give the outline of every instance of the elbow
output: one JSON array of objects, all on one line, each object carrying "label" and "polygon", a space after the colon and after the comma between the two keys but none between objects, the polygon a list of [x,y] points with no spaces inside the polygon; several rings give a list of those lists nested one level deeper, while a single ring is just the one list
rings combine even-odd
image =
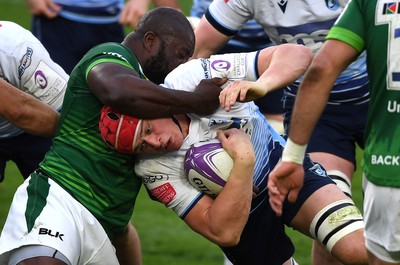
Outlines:
[{"label": "elbow", "polygon": [[299,57],[297,57],[303,61],[303,72],[305,72],[310,65],[314,57],[314,56],[311,50],[307,47],[303,45],[299,45],[297,46],[298,52],[299,53],[297,53]]},{"label": "elbow", "polygon": [[240,242],[241,234],[240,232],[230,232],[225,231],[217,235],[213,241],[218,245],[222,247],[233,247],[237,245]]},{"label": "elbow", "polygon": [[[118,93],[120,92],[116,89],[114,90],[112,89],[110,90],[105,91],[99,96],[99,100],[105,105],[118,109],[122,106],[125,105],[125,102],[127,99],[126,95],[123,95],[123,93]],[[131,100],[135,100],[135,98],[130,98]]]},{"label": "elbow", "polygon": [[117,104],[118,100],[121,98],[118,92],[118,90],[110,89],[103,89],[101,94],[97,94],[98,99],[105,105],[113,107]]}]

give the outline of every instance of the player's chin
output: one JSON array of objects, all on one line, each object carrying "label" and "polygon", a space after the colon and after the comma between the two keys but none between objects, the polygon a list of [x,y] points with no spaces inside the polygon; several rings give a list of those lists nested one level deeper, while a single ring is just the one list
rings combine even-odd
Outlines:
[{"label": "player's chin", "polygon": [[168,152],[178,151],[181,147],[183,143],[183,139],[181,137],[177,136],[178,137],[171,137],[168,142],[166,146],[166,150],[170,151]]},{"label": "player's chin", "polygon": [[180,148],[180,144],[179,146],[171,145],[166,146],[168,147],[154,149],[150,151],[145,152],[149,154],[164,154],[166,153],[178,151]]},{"label": "player's chin", "polygon": [[180,149],[181,145],[172,144],[174,145],[170,145],[166,148],[167,152],[171,152],[178,151]]}]

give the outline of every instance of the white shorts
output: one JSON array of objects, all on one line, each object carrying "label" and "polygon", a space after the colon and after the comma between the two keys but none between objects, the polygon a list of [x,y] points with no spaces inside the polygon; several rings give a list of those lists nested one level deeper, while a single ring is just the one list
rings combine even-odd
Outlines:
[{"label": "white shorts", "polygon": [[[58,251],[73,265],[84,264],[119,264],[116,255],[115,250],[104,229],[94,216],[68,193],[52,180],[48,178],[48,186],[45,179],[34,175],[30,177],[17,189],[4,227],[0,239],[0,265],[9,264],[10,254],[15,253],[17,256],[20,251],[15,251],[17,248],[35,245],[48,247]],[[38,194],[41,196],[33,196],[29,197],[30,200],[35,197],[36,201],[28,201],[28,192],[27,188],[30,180],[40,187]],[[30,219],[26,216],[32,216],[35,218]],[[19,258],[12,255],[14,260]],[[29,232],[28,227],[32,227]],[[47,189],[48,193],[46,198]]]},{"label": "white shorts", "polygon": [[366,239],[366,246],[369,251],[381,260],[388,262],[396,263],[400,262],[400,188],[397,188],[378,186],[368,181],[364,175],[363,178],[364,202],[365,237]]}]

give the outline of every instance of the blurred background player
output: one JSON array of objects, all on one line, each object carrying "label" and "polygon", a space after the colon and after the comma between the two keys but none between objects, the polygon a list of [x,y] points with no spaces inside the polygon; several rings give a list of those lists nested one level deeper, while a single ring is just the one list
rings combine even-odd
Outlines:
[{"label": "blurred background player", "polygon": [[362,164],[364,175],[363,180],[364,202],[365,235],[369,261],[370,265],[379,265],[400,264],[400,209],[398,203],[400,199],[400,173],[399,169],[400,145],[398,134],[400,125],[399,103],[400,99],[400,6],[396,2],[377,0],[352,0],[329,32],[327,40],[315,57],[300,86],[291,123],[291,130],[289,136],[291,144],[285,147],[282,157],[282,162],[275,168],[270,177],[269,187],[276,187],[279,192],[274,195],[273,203],[274,209],[280,211],[281,201],[289,191],[293,196],[293,200],[300,186],[303,174],[300,166],[297,161],[302,160],[308,142],[313,129],[326,104],[333,85],[342,71],[361,54],[366,51],[368,57],[367,65],[371,86],[371,98],[366,129],[366,142]]},{"label": "blurred background player", "polygon": [[69,74],[86,52],[95,45],[106,42],[122,42],[125,36],[124,26],[132,26],[137,24],[130,20],[131,16],[131,7],[135,5],[136,0],[129,0],[125,2],[124,0],[100,0],[96,1],[84,0],[27,0],[28,9],[32,15],[31,31],[39,39],[49,52],[53,60],[57,63]]},{"label": "blurred background player", "polygon": [[[236,34],[247,21],[253,18],[262,26],[273,43],[277,44],[288,43],[304,44],[315,54],[322,45],[329,30],[343,9],[345,1],[321,1],[317,2],[308,0],[271,2],[267,0],[232,0],[228,1],[220,0],[215,0],[210,5],[195,31],[196,39],[196,45],[194,57],[206,57],[217,51]],[[341,73],[334,84],[327,105],[312,134],[307,150],[313,161],[320,163],[345,194],[351,198],[351,182],[356,164],[356,143],[362,148],[364,144],[364,131],[369,99],[369,85],[365,62],[367,54],[361,53],[358,58]],[[284,120],[286,132],[290,132],[289,124],[296,94],[301,78],[285,88],[284,105]],[[313,244],[313,264],[341,264],[325,251],[326,248],[319,243]],[[225,102],[226,109],[230,109],[230,102]]]},{"label": "blurred background player", "polygon": [[[51,145],[51,138],[54,134],[58,119],[58,115],[53,114],[54,111],[60,111],[68,79],[68,76],[62,68],[52,61],[48,53],[41,43],[33,36],[31,32],[10,21],[0,21],[0,84],[2,88],[10,84],[19,91],[15,97],[0,97],[2,108],[0,122],[0,182],[4,180],[5,169],[7,161],[11,160],[16,164],[23,177],[26,178],[36,169]],[[44,108],[24,94],[26,93],[50,107]],[[20,124],[17,120],[27,114],[33,116],[28,116],[25,124]],[[54,116],[49,120],[42,120],[50,115]],[[35,128],[27,128],[23,126],[36,126]],[[26,114],[20,114],[24,110]],[[21,102],[16,100],[22,98]],[[15,118],[9,116],[14,114]]]}]

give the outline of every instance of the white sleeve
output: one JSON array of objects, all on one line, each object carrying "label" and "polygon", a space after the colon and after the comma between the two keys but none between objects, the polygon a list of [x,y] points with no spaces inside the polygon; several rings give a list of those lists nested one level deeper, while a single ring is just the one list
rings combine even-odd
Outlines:
[{"label": "white sleeve", "polygon": [[63,99],[69,76],[65,72],[59,65],[52,61],[47,51],[37,38],[29,31],[14,23],[1,21],[2,26],[0,30],[0,41],[4,44],[0,51],[0,68],[4,79],[14,86],[27,93],[30,94],[53,108],[57,110],[61,109]]},{"label": "white sleeve", "polygon": [[148,193],[152,199],[162,203],[167,207],[173,210],[182,218],[189,212],[203,194],[197,190],[190,184],[185,175],[183,170],[184,158],[184,151],[176,151],[181,154],[176,154],[176,152],[165,154],[156,157],[153,155],[147,159],[145,155],[136,156],[135,171],[136,175],[140,177],[148,192]]},{"label": "white sleeve", "polygon": [[[193,59],[175,68],[166,78],[164,84],[161,85],[165,87],[176,90],[193,91],[202,79],[210,79],[216,77],[227,77],[230,81],[239,80],[246,80],[253,81],[257,79],[257,64],[258,52],[252,52],[248,53],[236,53],[216,55],[211,56],[209,59]],[[222,87],[224,87],[230,82],[228,82]]]},{"label": "white sleeve", "polygon": [[206,59],[193,59],[180,65],[168,74],[164,82],[163,86],[170,89],[187,91],[191,92],[195,90],[196,87],[202,79],[209,78],[206,74],[203,67],[202,68],[203,61],[206,61]]},{"label": "white sleeve", "polygon": [[221,27],[226,29],[228,33],[229,32],[238,32],[244,25],[247,21],[253,19],[253,14],[250,13],[247,8],[246,1],[234,0],[227,1],[223,0],[214,0],[210,5],[208,9],[209,13],[213,19],[212,23],[218,23]]},{"label": "white sleeve", "polygon": [[[258,52],[252,52],[248,53],[236,53],[216,55],[211,56],[209,60],[210,70],[212,77],[227,77],[229,81],[242,80],[255,81],[257,78],[257,64]],[[227,85],[225,83],[224,87]]]},{"label": "white sleeve", "polygon": [[30,48],[33,52],[28,59],[28,52],[22,57],[26,60],[30,60],[30,65],[25,68],[21,76],[21,89],[26,92],[32,95],[44,103],[57,110],[61,109],[62,104],[69,76],[65,72],[59,65],[52,61],[48,53],[40,43],[32,42],[30,43],[26,43],[27,47],[27,52]]}]

